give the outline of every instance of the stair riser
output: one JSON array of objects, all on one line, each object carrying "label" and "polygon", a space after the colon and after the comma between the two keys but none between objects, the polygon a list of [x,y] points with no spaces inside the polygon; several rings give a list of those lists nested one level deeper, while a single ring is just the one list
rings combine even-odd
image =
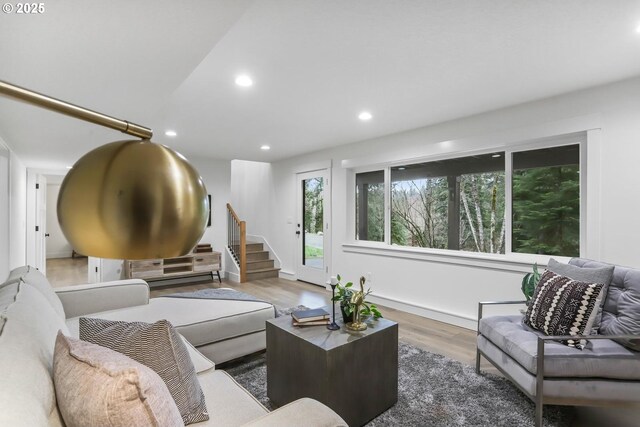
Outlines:
[{"label": "stair riser", "polygon": [[247,252],[262,251],[264,250],[263,244],[261,243],[248,243],[247,242],[246,247]]},{"label": "stair riser", "polygon": [[263,272],[255,273],[247,272],[247,280],[251,281],[254,280],[266,279],[271,278],[275,278],[279,277],[279,273],[277,269],[272,271]]},{"label": "stair riser", "polygon": [[253,270],[269,268],[273,268],[274,266],[274,260],[260,260],[262,261],[258,262],[247,263],[247,269],[249,273]]},{"label": "stair riser", "polygon": [[260,252],[255,252],[251,253],[251,252],[247,253],[247,261],[268,260],[269,258],[269,252],[267,251],[264,251]]}]

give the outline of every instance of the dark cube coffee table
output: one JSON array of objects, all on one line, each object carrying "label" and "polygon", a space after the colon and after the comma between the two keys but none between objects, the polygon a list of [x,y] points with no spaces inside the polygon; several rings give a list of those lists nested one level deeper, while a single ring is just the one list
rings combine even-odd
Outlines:
[{"label": "dark cube coffee table", "polygon": [[398,323],[384,319],[368,321],[368,330],[360,332],[347,331],[343,322],[338,319],[341,330],[331,331],[324,326],[294,327],[290,315],[268,320],[266,325],[267,347],[267,395],[276,405],[281,406],[303,397],[313,398],[327,405],[337,413],[352,427],[363,425],[397,403],[398,381]]}]

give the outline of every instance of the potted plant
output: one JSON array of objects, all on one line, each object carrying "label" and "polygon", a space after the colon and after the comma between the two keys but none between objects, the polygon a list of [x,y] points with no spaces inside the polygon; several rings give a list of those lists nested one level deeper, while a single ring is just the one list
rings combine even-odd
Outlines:
[{"label": "potted plant", "polygon": [[[338,282],[336,286],[336,293],[332,301],[337,302],[339,301],[344,323],[353,322],[353,313],[356,306],[352,302],[354,292],[352,282],[348,282],[344,285],[341,284],[341,276],[337,275]],[[360,314],[362,318],[368,318],[372,316],[376,319],[383,317],[377,306],[364,300],[360,306]],[[364,294],[364,298],[372,292],[369,288]],[[365,277],[360,278],[362,285],[364,285]]]},{"label": "potted plant", "polygon": [[535,263],[533,267],[533,272],[526,274],[523,278],[521,286],[521,289],[526,299],[526,304],[528,305],[532,297],[536,287],[539,281],[541,276],[538,270],[537,263]]}]

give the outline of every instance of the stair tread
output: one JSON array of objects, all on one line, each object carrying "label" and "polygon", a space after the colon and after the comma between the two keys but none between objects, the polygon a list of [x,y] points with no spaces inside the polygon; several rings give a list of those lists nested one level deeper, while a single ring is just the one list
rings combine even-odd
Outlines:
[{"label": "stair tread", "polygon": [[281,268],[274,267],[272,268],[266,268],[251,270],[247,270],[247,273],[259,273],[264,272],[279,271],[280,269]]},{"label": "stair tread", "polygon": [[271,259],[265,259],[261,260],[248,260],[245,262],[250,263],[261,263],[265,262],[274,261]]}]

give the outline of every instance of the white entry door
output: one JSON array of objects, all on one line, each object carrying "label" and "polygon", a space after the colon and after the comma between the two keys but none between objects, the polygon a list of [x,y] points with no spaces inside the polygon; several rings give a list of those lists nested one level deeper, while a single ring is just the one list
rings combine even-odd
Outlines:
[{"label": "white entry door", "polygon": [[303,281],[324,286],[328,276],[328,264],[330,260],[331,237],[330,222],[331,218],[329,168],[315,171],[297,174],[297,211],[295,232],[297,241],[297,279]]}]

